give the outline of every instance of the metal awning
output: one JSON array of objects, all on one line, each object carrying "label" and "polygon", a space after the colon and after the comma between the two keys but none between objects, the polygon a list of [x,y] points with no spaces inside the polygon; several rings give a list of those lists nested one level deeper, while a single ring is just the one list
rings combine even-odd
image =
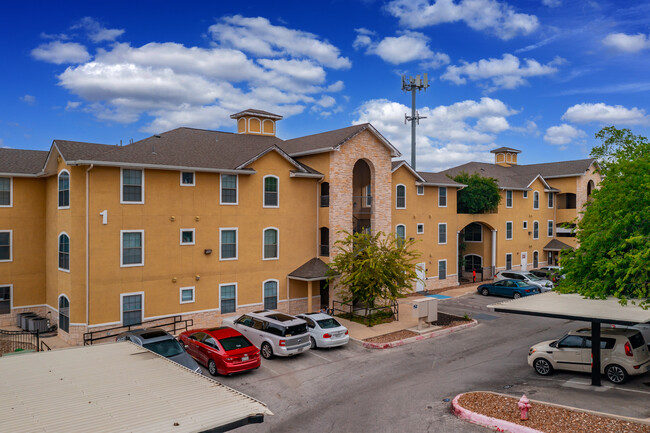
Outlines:
[{"label": "metal awning", "polygon": [[121,342],[0,357],[0,423],[3,431],[19,432],[28,431],[50,432],[77,431],[110,432],[119,431],[142,432],[160,431],[187,432],[217,432],[226,431],[251,423],[261,423],[265,415],[273,415],[266,405],[237,391],[199,374],[130,342]]}]

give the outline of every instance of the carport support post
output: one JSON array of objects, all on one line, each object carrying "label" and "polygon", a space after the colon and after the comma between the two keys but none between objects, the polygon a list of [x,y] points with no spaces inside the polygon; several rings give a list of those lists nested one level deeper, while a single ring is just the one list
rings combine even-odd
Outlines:
[{"label": "carport support post", "polygon": [[312,289],[312,280],[308,281],[308,291],[307,308],[307,312],[311,312],[313,311],[312,308],[313,307],[312,302],[312,298],[313,294]]},{"label": "carport support post", "polygon": [[592,356],[592,386],[601,386],[601,368],[600,345],[601,337],[600,322],[595,320],[591,322],[592,348],[591,346]]}]

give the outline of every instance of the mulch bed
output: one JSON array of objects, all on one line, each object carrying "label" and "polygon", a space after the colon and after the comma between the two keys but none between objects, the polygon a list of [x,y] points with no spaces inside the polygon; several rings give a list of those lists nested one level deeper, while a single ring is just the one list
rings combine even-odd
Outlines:
[{"label": "mulch bed", "polygon": [[[387,343],[401,340],[419,335],[421,335],[415,332],[407,330],[401,330],[382,335],[365,339],[362,341],[374,343]],[[469,321],[461,317],[439,312],[437,321],[432,323],[432,325],[447,328],[466,323]]]},{"label": "mulch bed", "polygon": [[529,413],[529,419],[525,421],[520,420],[520,412],[517,404],[519,399],[485,392],[472,392],[461,395],[458,402],[460,406],[471,411],[491,417],[526,426],[547,433],[650,433],[650,426],[608,417],[551,406],[540,403],[531,403],[532,407]]}]

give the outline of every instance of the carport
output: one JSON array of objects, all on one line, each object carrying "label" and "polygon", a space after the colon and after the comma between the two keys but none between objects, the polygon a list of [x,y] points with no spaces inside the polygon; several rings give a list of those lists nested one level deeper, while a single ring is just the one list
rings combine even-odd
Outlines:
[{"label": "carport", "polygon": [[634,325],[640,323],[650,323],[650,310],[645,310],[637,305],[633,305],[629,302],[624,306],[619,303],[619,299],[612,297],[604,300],[594,299],[587,299],[578,294],[560,294],[556,292],[548,292],[543,294],[536,295],[496,304],[489,305],[488,308],[492,308],[497,312],[564,319],[591,322],[592,342],[592,385],[597,386],[601,385],[600,371],[601,367],[601,358],[600,354],[601,336],[600,328],[602,323],[625,325]]}]

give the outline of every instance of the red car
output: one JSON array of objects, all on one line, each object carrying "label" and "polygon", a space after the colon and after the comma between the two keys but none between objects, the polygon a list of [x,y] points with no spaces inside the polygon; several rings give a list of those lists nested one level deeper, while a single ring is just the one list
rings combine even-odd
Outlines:
[{"label": "red car", "polygon": [[228,327],[216,327],[218,328],[201,329],[186,331],[179,335],[179,340],[184,344],[187,351],[197,362],[207,367],[210,374],[214,376],[218,374],[226,375],[258,368],[261,364],[260,351],[244,336],[236,330]]}]

